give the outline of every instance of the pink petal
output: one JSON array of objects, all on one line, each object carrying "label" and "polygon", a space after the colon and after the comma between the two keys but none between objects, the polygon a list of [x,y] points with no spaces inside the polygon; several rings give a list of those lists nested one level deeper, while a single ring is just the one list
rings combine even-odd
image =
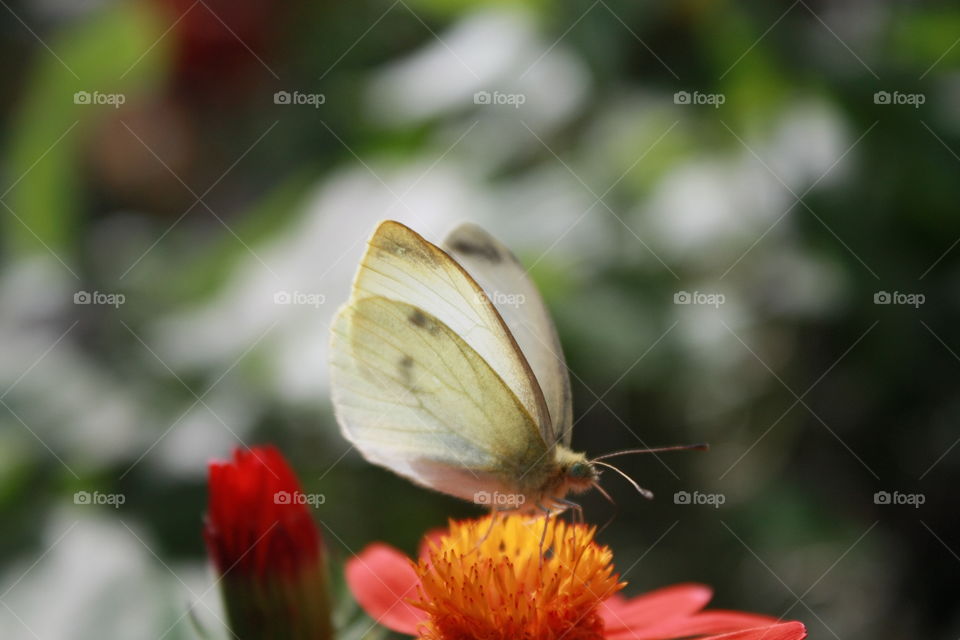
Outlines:
[{"label": "pink petal", "polygon": [[624,629],[608,633],[606,637],[618,640],[632,640],[684,638],[709,634],[719,634],[771,625],[777,623],[776,619],[761,615],[729,611],[705,611],[689,616],[683,616],[665,620],[640,629]]},{"label": "pink petal", "polygon": [[750,629],[706,637],[701,640],[801,640],[807,636],[805,626],[799,622],[793,621]]},{"label": "pink petal", "polygon": [[385,544],[376,543],[369,546],[358,555],[347,562],[345,571],[347,583],[353,595],[364,610],[381,624],[392,630],[409,635],[416,635],[418,624],[426,618],[424,612],[408,604],[406,600],[416,597],[419,580],[409,560],[403,553]]},{"label": "pink petal", "polygon": [[608,637],[623,633],[623,637],[644,637],[636,634],[654,625],[659,625],[675,618],[682,618],[697,612],[705,606],[712,596],[712,589],[704,585],[694,584],[681,584],[660,589],[630,599],[614,596],[600,605],[600,613],[604,620]]}]

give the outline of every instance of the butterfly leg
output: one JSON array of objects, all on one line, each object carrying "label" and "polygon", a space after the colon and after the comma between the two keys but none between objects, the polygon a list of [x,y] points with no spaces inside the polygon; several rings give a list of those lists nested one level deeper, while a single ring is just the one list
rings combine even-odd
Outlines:
[{"label": "butterfly leg", "polygon": [[[553,498],[553,501],[560,505],[573,511],[574,516],[573,521],[574,526],[571,529],[570,535],[574,537],[574,546],[576,546],[576,537],[578,533],[583,533],[582,529],[585,522],[583,511],[583,507],[572,500],[568,500],[565,498]],[[580,556],[578,556],[574,563],[574,572],[580,561]]]},{"label": "butterfly leg", "polygon": [[539,550],[540,566],[542,566],[544,555],[544,547],[550,518],[553,512],[548,508],[539,502],[535,503],[536,508],[544,513],[544,523],[540,541]]},{"label": "butterfly leg", "polygon": [[477,543],[476,548],[477,550],[487,540],[491,533],[500,514],[504,514],[517,509],[514,507],[504,509],[500,509],[495,507],[496,508],[491,509],[490,516],[490,525],[485,533]]},{"label": "butterfly leg", "polygon": [[[564,498],[552,498],[552,501],[559,506],[572,511],[573,515],[573,525],[570,529],[569,535],[573,536],[575,540],[578,533],[582,533],[581,529],[585,521],[583,507],[577,503]],[[574,571],[580,559],[578,556],[574,565]]]},{"label": "butterfly leg", "polygon": [[585,521],[584,512],[581,505],[565,498],[553,498],[552,501],[566,509],[572,510],[574,517],[574,524],[583,524]]}]

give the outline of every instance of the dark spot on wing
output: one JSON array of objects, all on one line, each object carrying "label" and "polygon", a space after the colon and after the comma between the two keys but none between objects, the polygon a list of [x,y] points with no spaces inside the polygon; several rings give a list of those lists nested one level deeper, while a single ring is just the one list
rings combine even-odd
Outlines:
[{"label": "dark spot on wing", "polygon": [[412,357],[405,354],[398,362],[398,369],[405,386],[409,388],[413,389],[413,373],[414,361]]},{"label": "dark spot on wing", "polygon": [[412,312],[409,317],[409,321],[414,325],[422,328],[426,326],[427,322],[426,316],[418,309]]},{"label": "dark spot on wing", "polygon": [[495,264],[502,262],[503,257],[495,245],[481,242],[477,243],[461,239],[453,242],[451,246],[455,251],[464,255],[478,257]]},{"label": "dark spot on wing", "polygon": [[436,321],[430,318],[419,309],[414,309],[408,317],[410,323],[417,327],[426,329],[431,334],[436,334],[440,329]]}]

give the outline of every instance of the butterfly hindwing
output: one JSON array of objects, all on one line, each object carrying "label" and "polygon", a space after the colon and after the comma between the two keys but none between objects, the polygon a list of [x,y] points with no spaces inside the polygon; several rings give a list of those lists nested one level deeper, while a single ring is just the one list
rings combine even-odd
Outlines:
[{"label": "butterfly hindwing", "polygon": [[352,299],[336,316],[332,333],[332,393],[335,410],[344,435],[370,460],[418,483],[469,500],[478,491],[513,490],[517,480],[547,460],[548,448],[528,410],[485,359],[440,319],[414,304],[375,296]]}]

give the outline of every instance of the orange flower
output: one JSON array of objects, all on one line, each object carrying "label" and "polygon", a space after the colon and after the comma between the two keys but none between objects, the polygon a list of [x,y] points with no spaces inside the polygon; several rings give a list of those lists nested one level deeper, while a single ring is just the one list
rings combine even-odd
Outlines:
[{"label": "orange flower", "polygon": [[767,616],[727,611],[701,611],[712,595],[708,586],[681,584],[628,600],[616,594],[625,585],[614,571],[612,551],[594,541],[595,529],[584,525],[571,525],[554,518],[548,522],[519,515],[452,522],[448,531],[426,536],[416,563],[388,545],[373,544],[346,565],[347,582],[362,608],[386,627],[427,640],[652,640],[678,638],[741,640],[799,640],[807,635],[800,622],[781,623]]},{"label": "orange flower", "polygon": [[[428,620],[420,630],[423,640],[444,640],[450,638],[522,638],[588,640],[602,637],[603,624],[596,606],[624,586],[613,573],[611,550],[593,543],[593,529],[570,526],[554,517],[547,522],[513,515],[491,527],[490,519],[452,524],[449,534],[432,544],[426,557],[420,559],[415,569],[420,580],[421,595],[414,605],[428,614]],[[541,538],[546,556],[539,554]]]}]

